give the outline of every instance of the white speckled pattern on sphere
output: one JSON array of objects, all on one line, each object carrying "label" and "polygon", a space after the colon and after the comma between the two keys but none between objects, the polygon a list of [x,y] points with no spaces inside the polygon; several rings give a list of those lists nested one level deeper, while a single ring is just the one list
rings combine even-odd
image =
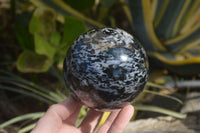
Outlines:
[{"label": "white speckled pattern on sphere", "polygon": [[136,38],[124,31],[116,28],[102,28],[100,29],[94,29],[87,32],[77,38],[69,49],[65,59],[64,66],[64,77],[67,85],[74,94],[78,98],[85,104],[90,107],[101,110],[106,110],[117,109],[125,106],[131,102],[142,92],[147,81],[148,75],[148,62],[146,54],[143,48]]}]

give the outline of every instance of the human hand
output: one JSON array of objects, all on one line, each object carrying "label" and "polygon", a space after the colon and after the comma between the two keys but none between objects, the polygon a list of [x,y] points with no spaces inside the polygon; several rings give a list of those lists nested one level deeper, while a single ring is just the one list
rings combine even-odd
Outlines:
[{"label": "human hand", "polygon": [[[80,110],[82,106],[82,104],[77,101],[75,101],[71,95],[68,99],[60,103],[52,105],[38,122],[35,128],[30,132],[33,133],[84,133],[89,133],[94,132],[95,129],[101,117],[103,112],[100,112],[92,109],[88,111],[87,115],[79,127],[75,127],[74,125],[77,119]],[[98,129],[95,133],[122,133],[125,129],[134,112],[134,108],[130,105],[118,110],[112,111],[110,115],[104,124],[100,127]]]}]

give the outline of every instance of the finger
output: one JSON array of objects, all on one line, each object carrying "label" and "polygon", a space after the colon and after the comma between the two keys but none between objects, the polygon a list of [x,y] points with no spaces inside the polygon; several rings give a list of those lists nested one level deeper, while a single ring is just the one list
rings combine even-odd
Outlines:
[{"label": "finger", "polygon": [[122,133],[125,129],[127,125],[133,114],[134,110],[133,106],[129,105],[125,107],[119,112],[119,113],[115,120],[113,122],[109,130],[108,129],[108,133]]},{"label": "finger", "polygon": [[78,107],[79,103],[72,98],[72,96],[68,96],[70,97],[66,100],[60,103],[52,105],[47,111],[44,115],[38,122],[36,126],[32,132],[30,133],[46,133],[44,132],[52,133],[56,133],[57,131],[60,127],[62,125],[62,121],[68,118],[76,109]]},{"label": "finger", "polygon": [[96,111],[92,109],[90,110],[89,110],[87,115],[79,127],[80,130],[84,133],[88,133],[93,131],[98,123],[99,123],[102,113],[103,112]]},{"label": "finger", "polygon": [[119,114],[120,110],[114,110],[116,111],[112,111],[108,118],[102,126],[98,129],[98,133],[104,133],[108,131],[108,130],[111,126],[113,122],[117,116]]},{"label": "finger", "polygon": [[74,113],[68,118],[64,121],[64,123],[74,125],[78,117],[80,110],[82,106],[82,104],[79,104],[76,109]]}]

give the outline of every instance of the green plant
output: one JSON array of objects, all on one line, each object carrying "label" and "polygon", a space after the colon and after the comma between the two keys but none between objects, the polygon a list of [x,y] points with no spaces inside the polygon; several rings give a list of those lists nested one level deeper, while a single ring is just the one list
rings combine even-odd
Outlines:
[{"label": "green plant", "polygon": [[[196,74],[200,73],[199,68],[200,61],[199,52],[199,36],[200,32],[199,15],[200,14],[199,1],[175,0],[177,1],[169,0],[162,1],[156,0],[128,0],[128,4],[126,0],[114,0],[110,1],[102,0],[95,4],[93,0],[89,1],[94,4],[93,6],[89,5],[83,8],[75,7],[72,0],[29,0],[33,5],[38,7],[33,14],[27,30],[23,25],[16,25],[15,32],[18,42],[23,51],[18,58],[17,63],[17,68],[22,72],[31,73],[33,72],[38,73],[50,71],[63,83],[62,79],[56,71],[60,71],[54,66],[61,64],[68,49],[74,39],[88,28],[94,27],[117,26],[118,20],[118,16],[113,14],[113,10],[115,6],[120,8],[120,12],[124,13],[126,18],[129,23],[128,28],[130,31],[135,33],[147,51],[151,62],[156,62],[156,66],[161,66],[177,73],[184,74]],[[11,91],[32,97],[49,105],[59,102],[67,98],[68,94],[68,91],[64,90],[64,92],[58,89],[52,90],[42,87],[34,83],[17,76],[10,73],[3,73],[6,75],[0,77],[0,88],[4,90]],[[31,120],[31,124],[26,125],[19,130],[19,132],[26,132],[33,128],[35,124],[35,120],[41,117],[44,112],[38,112],[16,117],[0,125],[1,128],[14,123],[29,120]],[[173,116],[179,118],[185,118],[187,115],[175,112],[158,107],[138,104],[137,102],[133,104],[137,110],[141,110],[157,112]],[[166,89],[165,87],[149,82],[148,81],[147,88],[143,94],[148,93],[166,97],[177,101],[182,104],[182,101],[172,96],[162,94],[158,92],[149,90],[148,87],[152,87],[162,89]],[[84,117],[86,110],[84,108],[80,114],[80,119]],[[94,15],[89,14],[90,8],[93,8]],[[61,24],[62,30],[58,28]]]},{"label": "green plant", "polygon": [[[20,43],[24,48],[23,52],[19,55],[17,62],[17,67],[19,71],[24,72],[33,72],[37,73],[46,72],[50,69],[51,66],[56,63],[58,65],[62,64],[66,53],[70,45],[77,36],[86,31],[86,28],[84,23],[80,20],[72,17],[66,16],[63,28],[63,33],[57,31],[56,26],[57,26],[56,21],[57,16],[55,11],[49,8],[41,7],[37,9],[34,12],[29,24],[29,33],[25,32],[27,30],[21,30],[25,33],[20,32],[22,33],[17,32],[25,27],[18,25],[16,31],[18,34],[16,34],[19,41],[19,45]],[[28,49],[24,47],[26,46],[30,46],[32,43],[34,48]]]},{"label": "green plant", "polygon": [[[200,61],[199,52],[199,48],[200,25],[199,21],[200,13],[200,3],[198,0],[194,1],[180,0],[175,1],[173,0],[165,0],[161,1],[157,0],[128,0],[128,2],[124,0],[113,0],[109,4],[103,0],[100,0],[99,5],[99,9],[103,13],[97,13],[99,18],[97,20],[103,20],[101,18],[106,18],[110,22],[111,26],[116,26],[117,21],[118,21],[116,17],[112,16],[111,10],[114,4],[118,3],[117,7],[122,9],[129,22],[129,27],[137,36],[142,43],[146,50],[151,61],[158,66],[166,68],[171,71],[182,75],[187,74],[191,74],[196,75],[200,73],[199,68]],[[70,15],[80,19],[84,21],[88,26],[97,27],[105,27],[105,25],[93,20],[74,9],[69,5],[71,4],[60,0],[48,0],[50,1],[42,0],[41,1],[35,0],[30,0],[33,4],[39,7],[43,5],[47,5],[49,7],[57,10],[59,14],[58,20],[61,22],[65,22],[62,15]]]},{"label": "green plant", "polygon": [[[0,89],[1,89],[18,93],[28,96],[43,102],[49,105],[54,104],[60,102],[64,100],[68,97],[69,92],[68,89],[63,92],[63,91],[56,89],[58,90],[50,90],[41,86],[38,85],[32,82],[15,75],[7,72],[1,71],[0,71],[3,76],[0,76]],[[27,122],[30,124],[25,124],[20,128],[18,132],[23,133],[28,131],[32,129],[35,125],[35,120],[39,119],[44,113],[45,112],[37,112],[35,113],[31,113],[15,117],[1,124],[0,123],[0,128],[3,128],[7,126],[12,124],[17,123],[24,121],[25,123]],[[178,118],[184,119],[187,115],[183,114],[166,109],[160,107],[145,105],[137,104],[137,101],[134,105],[135,109],[140,110],[157,112],[172,116]],[[182,101],[174,97],[162,94],[157,92],[145,90],[144,93],[153,93],[153,94],[166,97],[176,101],[182,104]],[[77,125],[80,123],[86,114],[87,108],[83,107],[80,112],[78,122],[77,120]],[[146,87],[155,87],[159,89],[167,89],[162,86],[160,86],[150,82],[148,82]],[[106,119],[107,117],[106,116],[101,119]]]},{"label": "green plant", "polygon": [[[11,73],[0,70],[0,75],[1,73],[0,80],[0,89],[17,93],[30,97],[31,97],[48,105],[51,105],[63,101],[67,98],[69,94],[69,90],[67,89],[62,90],[58,89],[51,90],[43,87],[25,79]],[[35,113],[31,113],[19,116],[16,117],[1,124],[0,123],[0,128],[3,128],[7,126],[12,124],[22,122],[22,120],[25,124],[22,123],[23,126],[20,128],[18,132],[21,133],[27,132],[33,128],[35,124],[35,120],[39,119],[44,113],[45,112],[37,112]],[[86,107],[83,107],[80,112],[79,117],[79,121],[78,119],[77,124],[80,123],[80,122],[86,114]],[[28,124],[25,123],[27,122]]]},{"label": "green plant", "polygon": [[132,16],[134,28],[135,33],[146,49],[150,58],[151,59],[157,61],[157,65],[161,64],[160,66],[164,67],[173,72],[180,74],[192,74],[196,75],[200,73],[199,69],[200,65],[200,37],[199,39],[200,33],[200,24],[199,20],[200,14],[200,1],[196,0],[197,1],[185,0],[164,0],[166,1],[156,0],[151,1],[149,0],[129,0],[130,10]]}]

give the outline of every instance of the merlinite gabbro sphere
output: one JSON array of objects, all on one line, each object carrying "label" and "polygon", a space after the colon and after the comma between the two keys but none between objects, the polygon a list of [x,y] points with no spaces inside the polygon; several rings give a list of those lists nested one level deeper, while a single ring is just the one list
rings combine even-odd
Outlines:
[{"label": "merlinite gabbro sphere", "polygon": [[80,99],[84,104],[91,108],[94,108],[100,110],[111,110],[121,108],[129,104],[142,92],[147,81],[149,68],[148,60],[144,49],[136,38],[132,36],[126,32],[120,29],[116,28],[102,28],[98,29],[94,29],[90,30],[77,38],[71,46],[68,51],[64,63],[64,78],[67,85],[76,98]]}]

